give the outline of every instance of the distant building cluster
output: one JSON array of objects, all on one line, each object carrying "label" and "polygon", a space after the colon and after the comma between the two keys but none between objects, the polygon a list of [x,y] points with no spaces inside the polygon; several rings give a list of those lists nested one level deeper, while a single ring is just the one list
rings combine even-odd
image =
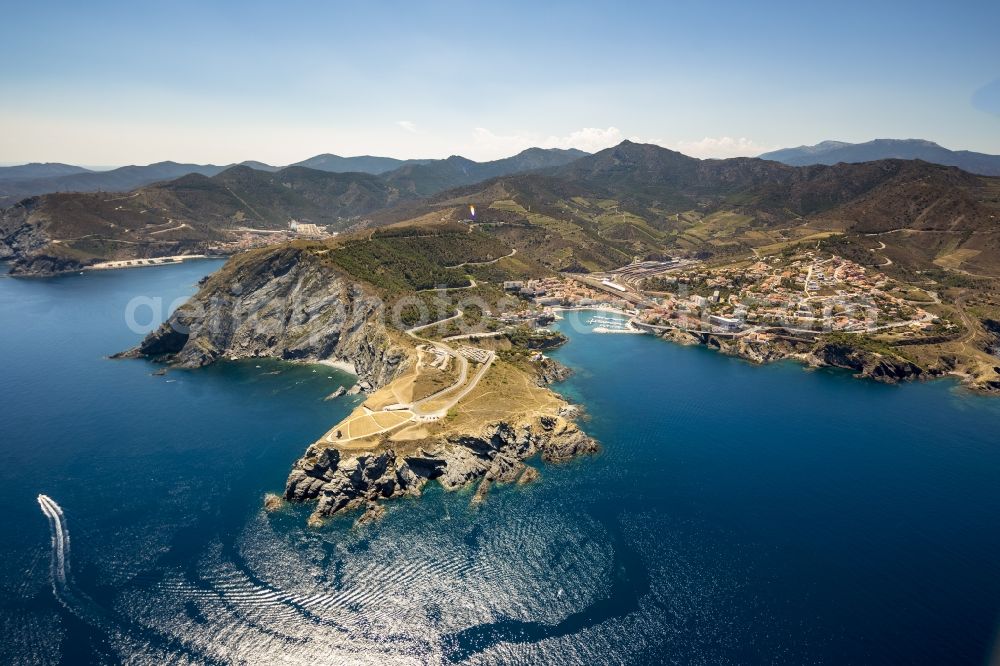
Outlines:
[{"label": "distant building cluster", "polygon": [[[502,283],[504,290],[518,295],[529,300],[538,306],[547,307],[581,308],[588,307],[612,307],[618,309],[627,309],[633,306],[623,298],[614,296],[607,292],[589,287],[574,280],[553,277],[543,279],[524,281],[510,281]],[[626,290],[619,285],[605,285],[617,292]]]},{"label": "distant building cluster", "polygon": [[716,332],[737,332],[749,328],[784,327],[790,329],[860,332],[889,329],[921,330],[935,324],[936,317],[920,307],[919,303],[904,298],[896,284],[883,274],[869,271],[859,264],[837,256],[822,257],[811,251],[792,257],[776,256],[750,264],[714,269],[698,268],[653,278],[645,285],[651,292],[662,296],[654,299],[656,305],[643,312],[641,319],[648,323],[668,322],[683,328],[703,330],[707,327]]},{"label": "distant building cluster", "polygon": [[326,231],[318,225],[311,223],[304,223],[292,220],[289,225],[291,230],[300,236],[319,237],[324,237],[328,235]]}]

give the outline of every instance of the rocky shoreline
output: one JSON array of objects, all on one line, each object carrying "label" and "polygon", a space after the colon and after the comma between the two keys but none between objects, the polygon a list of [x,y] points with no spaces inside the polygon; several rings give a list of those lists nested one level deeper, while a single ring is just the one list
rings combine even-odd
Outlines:
[{"label": "rocky shoreline", "polygon": [[944,376],[950,368],[924,368],[899,356],[845,344],[820,340],[804,340],[787,339],[756,342],[743,338],[732,339],[705,334],[697,334],[676,329],[659,334],[662,339],[685,345],[701,344],[725,354],[741,358],[757,364],[763,364],[788,359],[795,360],[809,367],[831,367],[853,371],[855,377],[893,384]]},{"label": "rocky shoreline", "polygon": [[315,443],[296,464],[288,478],[284,494],[284,500],[301,503],[316,501],[316,507],[310,518],[310,524],[319,525],[324,518],[384,500],[406,496],[419,496],[427,481],[436,480],[449,491],[479,483],[472,502],[481,502],[494,483],[529,483],[538,477],[538,470],[525,464],[526,459],[539,455],[547,462],[559,462],[598,451],[598,444],[565,417],[542,417],[517,424],[503,421],[486,424],[479,433],[443,436],[423,442],[409,453],[401,454],[391,447],[354,454]]}]

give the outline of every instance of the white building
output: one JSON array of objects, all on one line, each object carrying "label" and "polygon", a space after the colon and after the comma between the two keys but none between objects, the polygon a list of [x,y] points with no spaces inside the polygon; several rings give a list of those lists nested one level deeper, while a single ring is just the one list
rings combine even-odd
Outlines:
[{"label": "white building", "polygon": [[726,317],[715,315],[711,315],[709,318],[711,325],[721,328],[727,331],[739,331],[742,327],[742,323],[739,319]]}]

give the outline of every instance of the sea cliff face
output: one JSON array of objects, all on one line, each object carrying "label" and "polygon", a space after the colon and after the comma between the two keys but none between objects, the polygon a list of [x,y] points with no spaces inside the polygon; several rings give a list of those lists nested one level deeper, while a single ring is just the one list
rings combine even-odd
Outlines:
[{"label": "sea cliff face", "polygon": [[852,370],[856,372],[856,376],[869,378],[886,383],[894,383],[919,379],[927,374],[924,370],[910,361],[897,357],[839,344],[827,343],[818,345],[812,353],[818,364]]},{"label": "sea cliff face", "polygon": [[360,379],[376,389],[390,382],[407,366],[408,354],[384,325],[384,308],[381,301],[339,272],[325,265],[310,253],[291,246],[279,249],[249,253],[234,258],[204,283],[196,296],[176,311],[158,330],[147,336],[139,346],[122,356],[159,358],[179,367],[201,367],[222,358],[232,359],[262,357],[308,361],[341,360],[353,364]]}]

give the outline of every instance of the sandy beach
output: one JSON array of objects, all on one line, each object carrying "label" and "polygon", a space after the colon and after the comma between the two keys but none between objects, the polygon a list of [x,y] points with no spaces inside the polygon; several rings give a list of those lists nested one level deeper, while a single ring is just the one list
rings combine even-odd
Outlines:
[{"label": "sandy beach", "polygon": [[331,359],[318,361],[321,364],[342,371],[355,376],[359,375],[354,365],[347,361]]}]

